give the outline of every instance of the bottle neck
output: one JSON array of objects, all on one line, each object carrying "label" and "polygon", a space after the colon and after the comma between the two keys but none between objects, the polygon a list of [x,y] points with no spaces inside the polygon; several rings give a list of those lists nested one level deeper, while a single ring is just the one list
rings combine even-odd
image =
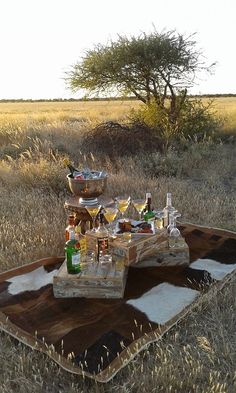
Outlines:
[{"label": "bottle neck", "polygon": [[172,227],[176,227],[176,221],[175,217],[171,214],[169,216],[169,223]]},{"label": "bottle neck", "polygon": [[76,172],[77,171],[75,167],[69,163],[68,165],[67,163],[67,166],[70,171],[71,176],[73,177],[74,172]]},{"label": "bottle neck", "polygon": [[68,225],[73,226],[75,226],[75,219],[73,215],[70,215],[68,218]]},{"label": "bottle neck", "polygon": [[75,231],[73,230],[69,230],[69,240],[75,240]]},{"label": "bottle neck", "polygon": [[151,193],[146,193],[146,211],[148,212],[152,211],[151,204],[152,204],[152,200]]},{"label": "bottle neck", "polygon": [[100,212],[99,217],[99,223],[98,232],[102,232],[102,231],[106,232],[107,230],[105,226],[104,217],[104,216],[103,212]]},{"label": "bottle neck", "polygon": [[171,193],[167,193],[166,204],[168,207],[172,207],[172,198]]}]

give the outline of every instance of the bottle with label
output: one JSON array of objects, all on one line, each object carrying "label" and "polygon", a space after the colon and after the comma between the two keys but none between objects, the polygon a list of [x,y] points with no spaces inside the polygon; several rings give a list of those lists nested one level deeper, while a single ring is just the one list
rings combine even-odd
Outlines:
[{"label": "bottle with label", "polygon": [[97,258],[99,261],[99,256],[101,253],[101,252],[103,253],[108,250],[109,246],[109,238],[108,231],[105,226],[104,223],[104,216],[102,212],[99,215],[99,226],[96,232],[97,242]]},{"label": "bottle with label", "polygon": [[171,193],[167,193],[166,203],[166,207],[163,209],[164,215],[164,219],[163,217],[164,223],[164,227],[167,227],[170,223],[170,214],[171,214],[177,210],[172,206],[172,197]]},{"label": "bottle with label", "polygon": [[66,242],[65,248],[66,258],[67,270],[69,274],[76,274],[80,273],[81,269],[80,261],[81,257],[80,243],[79,242],[75,237],[73,233],[71,231],[70,235],[71,235],[70,239]]},{"label": "bottle with label", "polygon": [[75,233],[75,219],[74,215],[70,214],[72,215],[69,215],[68,220],[68,224],[65,230],[65,241],[68,241],[71,237],[71,232]]},{"label": "bottle with label", "polygon": [[82,234],[81,227],[82,226],[78,225],[75,228],[75,238],[79,241],[80,245],[81,253],[81,257],[85,256],[87,250],[87,246],[86,239],[85,235]]},{"label": "bottle with label", "polygon": [[153,221],[155,218],[155,214],[152,209],[151,204],[152,206],[152,200],[151,193],[146,193],[146,199],[147,203],[146,208],[146,213],[144,215],[144,220],[147,221]]}]

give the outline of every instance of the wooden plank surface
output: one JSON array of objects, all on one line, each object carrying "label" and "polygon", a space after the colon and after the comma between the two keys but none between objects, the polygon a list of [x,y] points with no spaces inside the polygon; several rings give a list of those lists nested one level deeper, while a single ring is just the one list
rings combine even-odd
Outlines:
[{"label": "wooden plank surface", "polygon": [[66,265],[66,261],[65,261],[53,279],[53,289],[55,297],[76,297],[99,298],[121,298],[123,297],[127,276],[127,269],[123,263],[113,263],[107,268],[103,268],[98,265],[96,271],[93,272],[89,271],[83,271],[78,274],[68,274]]},{"label": "wooden plank surface", "polygon": [[[157,253],[156,252],[161,246],[166,248],[167,242],[167,233],[165,229],[164,229],[155,234],[146,235],[138,235],[132,234],[131,242],[123,241],[122,236],[118,236],[115,240],[110,240],[109,244],[112,254],[124,258],[126,266],[136,263],[140,260]],[[87,232],[86,235],[87,245],[88,249],[95,250],[96,252],[97,246],[97,237],[91,232]]]}]

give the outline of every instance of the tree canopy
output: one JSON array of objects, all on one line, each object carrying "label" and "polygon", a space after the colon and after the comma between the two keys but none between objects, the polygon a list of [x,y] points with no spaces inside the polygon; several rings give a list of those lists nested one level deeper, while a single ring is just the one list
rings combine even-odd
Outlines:
[{"label": "tree canopy", "polygon": [[144,33],[140,36],[130,38],[119,36],[116,42],[111,41],[106,45],[98,44],[92,50],[88,50],[81,61],[72,67],[72,69],[68,74],[67,80],[72,90],[84,89],[90,94],[96,94],[103,93],[110,94],[116,91],[123,95],[133,95],[146,104],[149,104],[153,98],[159,105],[169,95],[173,96],[192,86],[197,72],[202,69],[211,69],[204,66],[201,54],[196,48],[196,42],[189,37],[186,38],[182,35],[173,32],[159,33],[155,32],[149,35]]},{"label": "tree canopy", "polygon": [[180,120],[182,125],[186,112],[190,110],[191,104],[188,99],[187,94],[189,88],[194,85],[196,77],[200,71],[210,71],[213,66],[206,66],[202,53],[197,48],[194,35],[186,37],[173,31],[159,33],[155,31],[148,35],[144,33],[137,37],[118,36],[117,41],[111,41],[105,45],[99,44],[92,49],[87,51],[81,61],[74,65],[67,75],[67,82],[72,90],[84,89],[90,95],[97,96],[110,94],[114,96],[114,92],[124,96],[134,96],[145,104],[147,108],[155,109],[159,122],[159,126],[163,127],[167,124],[171,133],[179,132]]}]

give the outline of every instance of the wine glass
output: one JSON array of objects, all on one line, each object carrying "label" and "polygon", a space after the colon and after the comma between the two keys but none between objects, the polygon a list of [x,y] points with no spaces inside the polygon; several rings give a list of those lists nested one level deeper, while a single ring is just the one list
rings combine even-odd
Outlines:
[{"label": "wine glass", "polygon": [[119,211],[121,214],[121,218],[124,219],[124,214],[126,211],[130,203],[130,196],[128,197],[123,196],[119,196],[115,198],[115,200],[117,203],[117,207]]},{"label": "wine glass", "polygon": [[146,205],[146,199],[136,199],[132,201],[134,207],[138,213],[139,214],[139,218],[140,222],[142,220],[141,216],[144,209]]},{"label": "wine glass", "polygon": [[163,225],[164,211],[162,210],[159,210],[155,211],[155,225],[156,229],[163,229]]},{"label": "wine glass", "polygon": [[169,237],[169,247],[172,248],[177,247],[178,245],[178,241],[181,237],[181,234],[179,230],[176,226],[174,222],[174,225],[172,229],[170,230]]},{"label": "wine glass", "polygon": [[85,206],[85,207],[92,219],[93,223],[93,227],[91,231],[94,232],[98,231],[96,229],[96,219],[97,215],[99,212],[101,208],[101,205],[92,205],[90,206]]},{"label": "wine glass", "polygon": [[105,207],[104,214],[104,216],[108,223],[108,228],[111,229],[112,225],[112,224],[114,221],[117,215],[119,210],[117,208],[111,207]]}]

